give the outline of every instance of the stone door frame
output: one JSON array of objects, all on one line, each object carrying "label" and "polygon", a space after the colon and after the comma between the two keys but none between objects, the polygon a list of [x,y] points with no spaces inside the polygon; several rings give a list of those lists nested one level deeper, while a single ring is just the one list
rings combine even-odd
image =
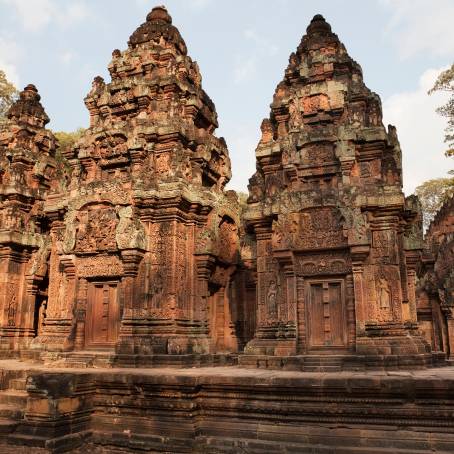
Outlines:
[{"label": "stone door frame", "polygon": [[[305,307],[306,334],[307,344],[307,351],[312,353],[347,352],[349,349],[347,307],[348,302],[346,296],[346,279],[337,277],[327,277],[323,278],[319,278],[305,279],[304,284],[304,298],[306,302]],[[313,345],[313,336],[312,336],[314,327],[311,327],[311,318],[309,313],[312,309],[312,305],[310,291],[311,285],[316,284],[321,284],[324,295],[322,295],[322,299],[326,298],[326,294],[330,284],[334,283],[340,284],[341,297],[340,299],[342,307],[341,306],[340,314],[342,318],[342,325],[340,328],[340,332],[342,336],[342,341],[343,345],[327,345],[323,346],[319,345]],[[329,304],[328,300],[323,303],[325,304]],[[329,323],[329,321],[325,321],[325,323]],[[329,329],[332,332],[331,326]],[[324,316],[325,310],[322,315]]]},{"label": "stone door frame", "polygon": [[[120,280],[110,278],[104,279],[96,278],[87,280],[87,295],[85,317],[84,348],[87,349],[113,349],[117,343],[119,335],[121,322],[120,303]],[[94,339],[94,325],[96,322],[96,315],[93,311],[95,308],[91,293],[97,286],[107,286],[115,286],[115,302],[114,302],[116,314],[113,321],[108,318],[108,330],[112,329],[111,323],[115,323],[113,339],[105,342],[99,342]],[[108,309],[110,309],[111,302],[109,300]]]}]

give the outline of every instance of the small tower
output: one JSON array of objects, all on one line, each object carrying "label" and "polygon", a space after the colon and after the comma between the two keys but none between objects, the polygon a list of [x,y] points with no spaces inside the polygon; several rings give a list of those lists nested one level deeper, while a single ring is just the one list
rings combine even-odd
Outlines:
[{"label": "small tower", "polygon": [[[291,54],[284,78],[277,86],[271,106],[270,117],[262,122],[262,137],[256,149],[257,171],[250,181],[246,221],[257,242],[258,310],[256,336],[245,348],[249,355],[299,356],[302,363],[305,355],[337,355],[354,362],[363,357],[366,364],[379,364],[385,357],[389,364],[431,363],[430,349],[417,332],[413,259],[422,246],[412,242],[410,254],[405,252],[406,236],[411,230],[417,214],[405,200],[402,190],[401,151],[394,126],[384,129],[380,98],[364,85],[361,67],[349,56],[344,46],[321,15],[315,15],[295,53]],[[253,356],[244,356],[242,362],[254,361]]]},{"label": "small tower", "polygon": [[0,342],[1,348],[10,349],[27,348],[32,338],[37,335],[39,328],[39,314],[43,315],[45,311],[47,278],[47,258],[50,252],[50,245],[48,241],[48,224],[42,210],[44,201],[50,190],[58,184],[57,173],[57,163],[55,159],[56,140],[51,131],[44,127],[50,121],[40,102],[40,96],[35,86],[30,84],[25,87],[7,113],[7,121],[2,124],[0,131]]},{"label": "small tower", "polygon": [[75,147],[65,155],[73,170],[68,190],[46,202],[45,211],[53,219],[48,315],[51,320],[36,345],[48,349],[74,350],[105,348],[122,355],[189,354],[237,350],[232,320],[223,314],[230,314],[228,296],[225,292],[235,267],[238,243],[236,195],[223,190],[231,176],[229,155],[225,141],[213,135],[218,123],[214,104],[202,88],[198,65],[188,56],[186,45],[165,7],[160,6],[153,9],[130,37],[126,51],[114,50],[109,67],[111,82],[96,77],[85,102],[90,114],[90,126]]}]

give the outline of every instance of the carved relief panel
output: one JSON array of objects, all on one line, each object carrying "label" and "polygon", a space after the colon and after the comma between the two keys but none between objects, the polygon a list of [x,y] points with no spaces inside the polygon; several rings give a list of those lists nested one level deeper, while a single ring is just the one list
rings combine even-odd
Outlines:
[{"label": "carved relief panel", "polygon": [[346,240],[343,229],[343,219],[340,213],[336,208],[325,207],[320,209],[298,213],[292,213],[288,215],[282,215],[278,221],[274,221],[273,226],[273,234],[272,239],[274,248],[278,249],[283,248],[290,248],[302,250],[307,249],[316,249],[338,247],[346,244]]},{"label": "carved relief panel", "polygon": [[394,230],[374,230],[372,233],[372,257],[374,260],[376,262],[384,264],[397,264],[398,262],[397,246],[396,233]]},{"label": "carved relief panel", "polygon": [[348,252],[334,252],[331,251],[315,254],[314,253],[301,255],[296,257],[296,271],[298,275],[305,276],[310,276],[334,274],[346,274],[351,273],[351,258]]},{"label": "carved relief panel", "polygon": [[92,205],[77,214],[78,225],[76,235],[76,252],[91,253],[97,253],[112,250],[116,250],[117,246],[115,233],[118,221],[116,212],[114,207]]},{"label": "carved relief panel", "polygon": [[365,269],[365,280],[367,300],[367,313],[368,317],[366,321],[373,323],[377,323],[398,322],[402,321],[402,293],[399,268],[395,266],[367,266]]}]

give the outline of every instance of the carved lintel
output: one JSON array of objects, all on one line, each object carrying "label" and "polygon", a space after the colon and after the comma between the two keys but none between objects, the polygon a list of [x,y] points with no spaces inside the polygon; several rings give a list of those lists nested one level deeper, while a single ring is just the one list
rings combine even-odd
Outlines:
[{"label": "carved lintel", "polygon": [[108,277],[116,277],[124,275],[124,268],[122,262],[117,256],[111,255],[103,256],[105,255],[99,255],[97,256],[81,257],[77,259],[77,273],[79,278]]}]

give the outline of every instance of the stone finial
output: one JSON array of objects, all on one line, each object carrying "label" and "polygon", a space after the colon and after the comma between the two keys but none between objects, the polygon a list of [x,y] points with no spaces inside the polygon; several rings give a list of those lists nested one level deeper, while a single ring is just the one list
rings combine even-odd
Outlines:
[{"label": "stone finial", "polygon": [[172,23],[172,19],[167,10],[165,6],[161,5],[162,6],[157,6],[153,8],[151,12],[147,15],[146,20],[149,22],[156,21],[160,21],[165,22],[170,24]]},{"label": "stone finial", "polygon": [[27,99],[33,99],[39,101],[41,98],[35,85],[33,84],[28,84],[24,89],[22,93],[24,98]]},{"label": "stone finial", "polygon": [[311,22],[307,28],[307,34],[327,33],[331,33],[331,26],[326,22],[324,18],[321,14],[316,14],[311,21]]},{"label": "stone finial", "polygon": [[172,19],[164,6],[157,6],[147,15],[146,22],[139,26],[130,37],[128,44],[130,48],[144,43],[158,40],[162,37],[165,41],[173,44],[182,54],[187,55],[187,48],[177,28],[172,25]]},{"label": "stone finial", "polygon": [[37,125],[42,127],[50,121],[50,120],[40,102],[41,98],[35,85],[29,83],[19,95],[19,98],[10,108],[7,113],[7,118],[16,120],[17,121],[21,121],[30,122],[30,118],[35,118],[31,122],[37,121]]}]

